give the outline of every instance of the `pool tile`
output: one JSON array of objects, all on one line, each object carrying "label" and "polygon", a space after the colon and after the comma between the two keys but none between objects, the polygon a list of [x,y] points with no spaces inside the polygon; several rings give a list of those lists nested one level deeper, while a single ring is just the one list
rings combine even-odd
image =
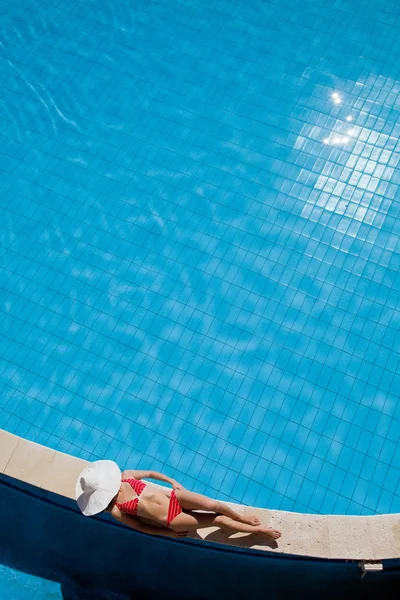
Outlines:
[{"label": "pool tile", "polygon": [[1,453],[0,466],[1,472],[4,472],[11,457],[18,443],[19,439],[18,437],[11,434],[4,430],[0,430],[0,443],[2,451]]},{"label": "pool tile", "polygon": [[335,516],[329,516],[328,521],[329,540],[330,548],[331,558],[341,557],[342,558],[346,557],[350,559],[373,558],[374,554],[371,540],[367,546],[366,543],[367,535],[365,535],[368,525],[365,517],[348,517],[345,523],[341,521]]},{"label": "pool tile", "polygon": [[[46,58],[54,76],[44,83],[35,62],[48,48],[48,31],[37,22],[34,46],[14,7],[9,6],[5,39],[10,59],[1,66],[3,99],[14,119],[3,117],[4,171],[1,184],[2,284],[5,299],[2,305],[1,426],[12,432],[85,458],[110,456],[124,463],[138,460],[186,474],[189,486],[251,503],[259,497],[285,509],[369,513],[398,506],[399,353],[398,348],[399,241],[397,71],[392,50],[398,27],[392,23],[395,8],[361,0],[339,11],[320,0],[301,9],[292,0],[283,8],[295,16],[293,23],[238,4],[220,5],[218,10],[194,1],[199,20],[182,22],[180,7],[173,0],[162,12],[172,28],[162,31],[147,25],[158,21],[160,7],[153,3],[132,17],[141,43],[132,68],[127,54],[105,65],[90,65],[79,51],[72,57],[78,78],[69,78],[65,55],[71,35],[67,20],[77,18],[95,48],[102,34],[91,26],[111,15],[95,4],[82,15],[78,1],[66,16],[56,3],[41,7],[50,21],[66,21],[64,36],[52,39],[53,56]],[[14,64],[29,77],[30,92],[9,66]],[[43,89],[50,100],[47,113],[34,89]],[[247,44],[239,43],[237,22],[247,31]],[[271,6],[278,16],[284,5],[274,0]],[[287,54],[291,47],[301,48],[301,54]],[[370,30],[379,23],[379,40]],[[185,48],[178,65],[175,53]],[[318,32],[310,49],[310,33]],[[321,9],[326,19],[314,19]]]},{"label": "pool tile", "polygon": [[55,455],[54,451],[41,446],[36,445],[26,440],[19,440],[4,470],[5,474],[40,487],[46,476],[52,461]]}]

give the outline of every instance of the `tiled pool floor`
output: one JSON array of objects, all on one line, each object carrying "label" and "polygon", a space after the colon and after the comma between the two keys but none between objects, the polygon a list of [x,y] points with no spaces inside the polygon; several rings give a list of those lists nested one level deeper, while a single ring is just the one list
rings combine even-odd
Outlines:
[{"label": "tiled pool floor", "polygon": [[36,600],[64,600],[60,589],[60,585],[54,582],[44,580],[37,577],[4,567],[3,565],[0,565],[0,589],[2,597],[6,600],[17,600],[27,598],[33,594]]},{"label": "tiled pool floor", "polygon": [[133,2],[88,1],[48,2],[1,2],[2,32],[0,49],[1,179],[0,426],[14,433],[87,459],[112,458],[124,466],[162,469],[192,489],[223,499],[295,511],[358,514],[400,511],[399,465],[400,253],[400,168],[400,4],[381,0],[246,1],[180,0]]}]

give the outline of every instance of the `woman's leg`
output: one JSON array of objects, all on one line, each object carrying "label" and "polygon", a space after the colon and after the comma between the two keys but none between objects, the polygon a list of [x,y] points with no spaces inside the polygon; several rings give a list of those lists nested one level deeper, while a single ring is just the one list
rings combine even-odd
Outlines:
[{"label": "woman's leg", "polygon": [[216,500],[211,499],[203,495],[183,489],[179,490],[175,490],[176,497],[184,510],[203,510],[217,513],[217,514],[226,516],[235,521],[250,525],[254,527],[260,525],[260,519],[254,516],[246,517],[241,515],[225,504]]},{"label": "woman's leg", "polygon": [[176,532],[185,531],[191,531],[203,528],[214,527],[219,527],[232,533],[243,532],[241,533],[257,534],[255,533],[263,534],[276,540],[281,535],[279,531],[260,526],[254,526],[246,523],[242,523],[223,515],[217,515],[210,513],[183,512],[174,518],[169,527]]},{"label": "woman's leg", "polygon": [[230,518],[223,515],[219,515],[214,519],[214,524],[217,525],[223,529],[233,532],[260,533],[268,536],[274,539],[278,539],[281,535],[280,531],[261,526],[262,525],[254,526],[244,523],[240,523]]}]

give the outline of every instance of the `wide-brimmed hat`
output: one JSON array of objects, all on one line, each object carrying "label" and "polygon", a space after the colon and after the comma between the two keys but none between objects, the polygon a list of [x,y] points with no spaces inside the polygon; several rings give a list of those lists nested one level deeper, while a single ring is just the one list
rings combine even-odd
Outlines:
[{"label": "wide-brimmed hat", "polygon": [[92,463],[83,469],[78,478],[76,484],[76,500],[80,509],[85,516],[91,516],[97,514],[106,509],[119,490],[121,485],[121,472],[118,466],[114,461],[108,460],[100,460]]}]

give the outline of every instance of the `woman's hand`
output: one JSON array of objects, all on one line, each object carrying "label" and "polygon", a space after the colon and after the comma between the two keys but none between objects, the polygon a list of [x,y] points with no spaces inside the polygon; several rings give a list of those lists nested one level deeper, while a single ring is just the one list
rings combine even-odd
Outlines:
[{"label": "woman's hand", "polygon": [[181,484],[174,480],[173,480],[171,484],[174,490],[183,490],[184,488]]}]

